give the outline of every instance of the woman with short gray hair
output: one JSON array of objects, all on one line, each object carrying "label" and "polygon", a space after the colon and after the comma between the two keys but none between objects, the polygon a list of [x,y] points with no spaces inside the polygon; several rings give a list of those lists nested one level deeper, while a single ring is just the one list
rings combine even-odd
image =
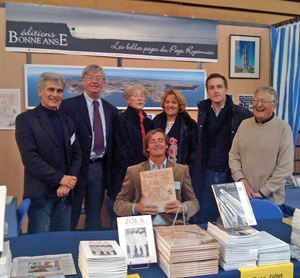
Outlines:
[{"label": "woman with short gray hair", "polygon": [[119,193],[128,167],[142,162],[148,159],[144,154],[143,144],[146,133],[153,128],[152,121],[148,118],[146,113],[143,110],[146,100],[149,96],[149,92],[143,85],[133,85],[126,88],[123,94],[123,96],[129,106],[124,112],[118,115],[113,123],[114,131],[114,160],[115,160],[112,180],[113,180],[115,191],[115,197]]}]

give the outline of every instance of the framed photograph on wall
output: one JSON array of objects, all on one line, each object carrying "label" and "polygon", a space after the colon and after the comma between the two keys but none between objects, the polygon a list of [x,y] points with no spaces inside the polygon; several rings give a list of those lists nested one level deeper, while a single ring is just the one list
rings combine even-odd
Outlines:
[{"label": "framed photograph on wall", "polygon": [[[164,94],[167,89],[174,88],[180,90],[184,96],[187,102],[187,110],[197,110],[197,102],[206,99],[206,90],[205,86],[206,74],[206,70],[188,70],[166,69],[127,68],[123,68],[103,67],[106,74],[106,81],[102,92],[101,97],[113,105],[122,110],[127,108],[127,103],[123,97],[123,93],[126,88],[131,85],[142,85],[149,91],[150,95],[146,102],[145,109],[152,110],[162,110],[161,105],[161,101]],[[80,94],[84,91],[81,76],[84,66],[44,65],[26,64],[24,67],[25,83],[25,104],[26,109],[32,109],[41,103],[38,94],[38,82],[40,74],[44,72],[53,72],[61,74],[66,78],[66,87],[64,93],[64,99],[76,96]]]},{"label": "framed photograph on wall", "polygon": [[260,79],[260,42],[261,38],[257,36],[249,36],[235,35],[231,35],[230,38],[230,73],[229,77],[231,78]]}]

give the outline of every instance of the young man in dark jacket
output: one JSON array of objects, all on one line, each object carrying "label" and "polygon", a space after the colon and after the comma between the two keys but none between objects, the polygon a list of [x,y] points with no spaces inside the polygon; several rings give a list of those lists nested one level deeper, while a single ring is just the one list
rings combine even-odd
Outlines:
[{"label": "young man in dark jacket", "polygon": [[[228,163],[228,154],[235,134],[241,122],[247,118],[252,117],[252,113],[248,110],[233,103],[232,99],[227,95],[228,89],[227,81],[224,76],[217,73],[213,73],[207,78],[206,83],[207,94],[209,98],[205,100],[198,102],[198,128],[199,132],[198,149],[198,158],[197,165],[194,166],[198,168],[196,180],[198,182],[193,186],[200,203],[200,223],[206,223],[209,221],[215,221],[219,216],[218,210],[212,190],[211,185],[221,183],[232,182],[231,174]],[[195,222],[199,222],[198,218]]]}]

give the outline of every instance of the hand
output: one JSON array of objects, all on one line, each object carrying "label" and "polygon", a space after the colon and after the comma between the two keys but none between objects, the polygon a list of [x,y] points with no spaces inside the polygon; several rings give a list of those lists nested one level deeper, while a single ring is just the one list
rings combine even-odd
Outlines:
[{"label": "hand", "polygon": [[67,186],[60,185],[57,190],[57,196],[59,197],[63,197],[68,196],[69,192],[70,192],[70,188]]},{"label": "hand", "polygon": [[255,198],[262,198],[263,199],[264,198],[261,194],[260,192],[256,192],[255,194],[254,192]]},{"label": "hand", "polygon": [[176,200],[174,201],[168,202],[165,207],[165,212],[168,213],[176,214],[178,209],[178,207],[180,207],[179,209],[179,213],[182,213],[183,212],[185,208],[183,204],[183,203],[178,200]]},{"label": "hand", "polygon": [[72,190],[75,186],[77,181],[77,177],[76,176],[64,175],[60,182],[60,185],[69,187]]},{"label": "hand", "polygon": [[142,197],[138,203],[136,203],[134,208],[136,213],[138,213],[144,215],[156,215],[157,213],[157,206],[149,204],[146,204],[143,199],[143,195]]},{"label": "hand", "polygon": [[252,199],[256,197],[254,192],[250,186],[247,180],[245,179],[243,180],[242,181],[244,185],[249,199]]}]

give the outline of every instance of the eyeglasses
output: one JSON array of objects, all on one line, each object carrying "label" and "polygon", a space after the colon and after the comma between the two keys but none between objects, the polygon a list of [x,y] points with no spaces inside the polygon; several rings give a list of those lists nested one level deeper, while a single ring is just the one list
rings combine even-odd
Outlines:
[{"label": "eyeglasses", "polygon": [[264,99],[260,99],[254,98],[253,101],[253,103],[257,103],[262,102],[260,103],[265,104],[273,102],[273,100]]},{"label": "eyeglasses", "polygon": [[104,80],[104,78],[99,76],[94,76],[90,75],[85,77],[88,81],[94,81],[94,80],[98,82],[103,82]]}]

